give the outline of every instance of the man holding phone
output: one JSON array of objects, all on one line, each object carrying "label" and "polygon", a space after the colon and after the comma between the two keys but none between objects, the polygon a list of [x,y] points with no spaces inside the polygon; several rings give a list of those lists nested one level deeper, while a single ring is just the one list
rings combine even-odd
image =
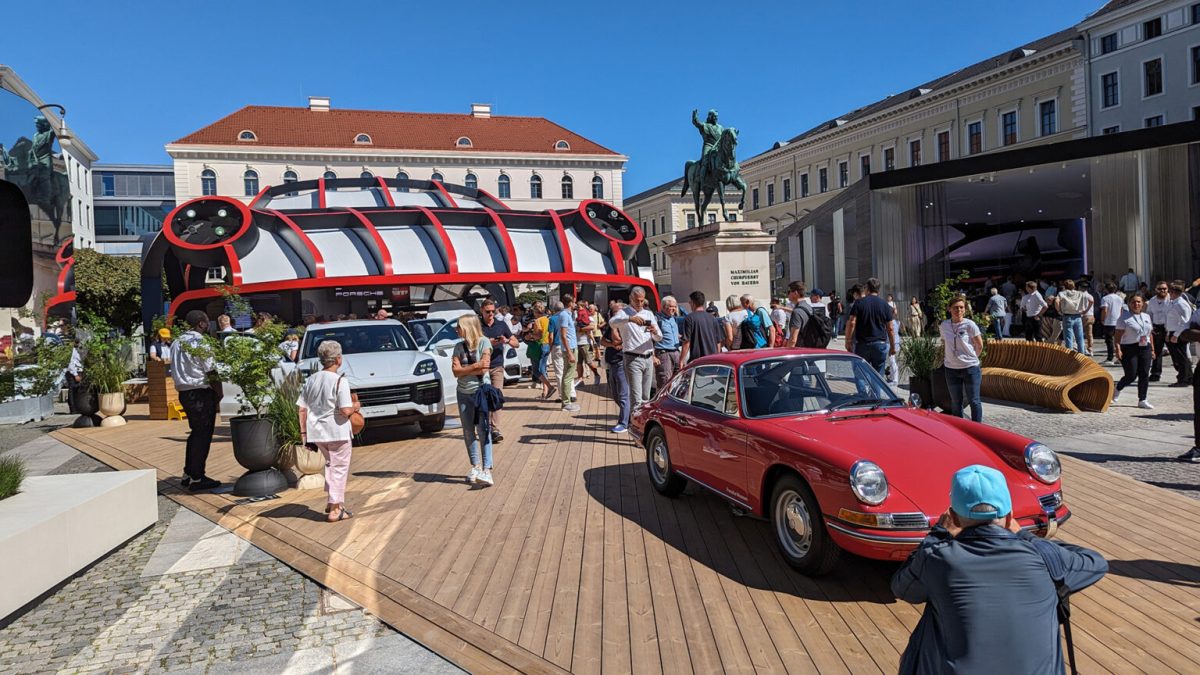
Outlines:
[{"label": "man holding phone", "polygon": [[[516,348],[519,343],[506,321],[497,320],[497,310],[495,302],[488,298],[481,303],[480,310],[483,333],[491,342],[492,350],[489,372],[491,384],[497,389],[503,389],[505,377],[505,353],[509,347]],[[499,424],[500,411],[496,410],[490,413],[490,423],[492,442],[497,443],[503,440]]]}]

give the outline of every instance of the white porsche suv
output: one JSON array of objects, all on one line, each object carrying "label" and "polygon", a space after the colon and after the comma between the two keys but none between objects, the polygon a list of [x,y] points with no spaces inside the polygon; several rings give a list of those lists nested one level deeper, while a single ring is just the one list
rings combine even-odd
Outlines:
[{"label": "white porsche suv", "polygon": [[299,351],[299,366],[303,372],[310,373],[320,369],[317,348],[322,341],[333,340],[341,344],[343,355],[342,372],[347,378],[353,392],[358,396],[368,428],[417,422],[423,432],[432,433],[442,430],[445,423],[446,408],[443,402],[443,381],[434,358],[420,349],[406,327],[398,321],[387,319],[331,322],[310,325],[306,330]]}]

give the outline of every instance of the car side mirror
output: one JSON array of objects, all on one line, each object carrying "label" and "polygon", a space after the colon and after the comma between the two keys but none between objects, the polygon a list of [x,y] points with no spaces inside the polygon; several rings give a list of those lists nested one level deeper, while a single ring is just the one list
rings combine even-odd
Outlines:
[{"label": "car side mirror", "polygon": [[909,401],[912,407],[920,410],[922,402],[920,395],[916,393],[910,393],[909,397]]}]

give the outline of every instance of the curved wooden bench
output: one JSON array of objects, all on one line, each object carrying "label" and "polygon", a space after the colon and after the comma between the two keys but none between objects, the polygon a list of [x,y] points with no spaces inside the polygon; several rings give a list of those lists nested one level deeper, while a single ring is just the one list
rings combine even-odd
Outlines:
[{"label": "curved wooden bench", "polygon": [[1111,403],[1115,385],[1111,376],[1102,367],[1087,356],[1054,344],[1029,342],[1022,340],[988,340],[982,371],[981,396],[1029,404],[1045,408],[1076,412],[1084,411],[1105,412]]}]

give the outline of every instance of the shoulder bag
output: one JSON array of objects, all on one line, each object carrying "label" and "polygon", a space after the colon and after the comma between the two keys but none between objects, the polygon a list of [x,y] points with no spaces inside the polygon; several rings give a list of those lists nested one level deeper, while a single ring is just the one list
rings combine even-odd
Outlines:
[{"label": "shoulder bag", "polygon": [[[348,418],[351,425],[352,435],[358,436],[365,427],[365,419],[359,410],[354,410]],[[339,381],[334,393],[335,405],[337,397],[337,389],[340,389],[341,381],[345,378],[344,374],[339,375]],[[351,390],[351,398],[352,404],[358,404],[359,400],[358,395]]]}]

